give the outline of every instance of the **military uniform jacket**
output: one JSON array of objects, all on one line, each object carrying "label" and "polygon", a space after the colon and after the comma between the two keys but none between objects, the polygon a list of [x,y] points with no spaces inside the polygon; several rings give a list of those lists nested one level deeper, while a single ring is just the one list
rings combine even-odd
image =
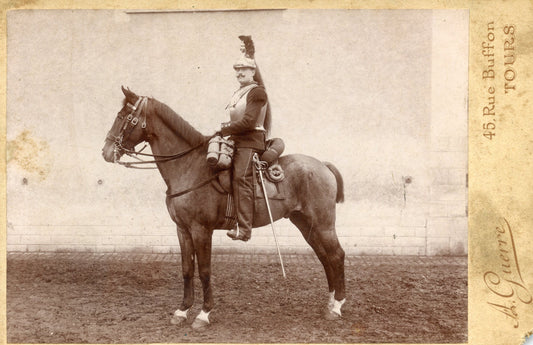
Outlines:
[{"label": "military uniform jacket", "polygon": [[236,147],[249,148],[264,151],[265,147],[266,133],[264,127],[264,123],[267,105],[267,95],[263,87],[254,83],[243,87],[236,91],[226,109],[229,114],[231,121],[222,124],[221,132],[224,137],[230,135],[230,139],[234,140]]}]

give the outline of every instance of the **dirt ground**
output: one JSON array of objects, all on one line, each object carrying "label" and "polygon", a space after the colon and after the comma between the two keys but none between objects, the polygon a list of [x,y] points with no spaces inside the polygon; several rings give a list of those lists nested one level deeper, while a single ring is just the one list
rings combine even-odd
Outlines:
[{"label": "dirt ground", "polygon": [[[191,328],[192,317],[186,326],[174,326],[170,324],[171,315],[181,302],[182,294],[181,266],[178,255],[44,254],[9,253],[7,264],[7,339],[9,343],[315,343],[467,343],[467,257],[346,257],[347,301],[343,308],[343,319],[328,322],[321,316],[327,301],[327,283],[320,263],[311,255],[284,256],[288,278],[284,280],[276,256],[264,255],[222,254],[214,255],[212,280],[216,305],[210,316],[212,323],[206,330],[196,331]],[[193,317],[200,311],[202,297],[200,283],[196,277],[196,303],[192,310]]]}]

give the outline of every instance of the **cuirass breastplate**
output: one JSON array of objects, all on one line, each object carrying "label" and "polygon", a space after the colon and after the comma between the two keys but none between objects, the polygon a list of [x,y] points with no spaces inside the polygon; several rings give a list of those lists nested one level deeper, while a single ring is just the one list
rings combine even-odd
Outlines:
[{"label": "cuirass breastplate", "polygon": [[[247,97],[250,91],[258,85],[254,84],[238,90],[234,95],[227,108],[231,121],[237,121],[241,120],[244,116],[246,108],[247,102]],[[267,103],[262,107],[256,122],[256,129],[263,129],[264,122],[267,108]]]}]

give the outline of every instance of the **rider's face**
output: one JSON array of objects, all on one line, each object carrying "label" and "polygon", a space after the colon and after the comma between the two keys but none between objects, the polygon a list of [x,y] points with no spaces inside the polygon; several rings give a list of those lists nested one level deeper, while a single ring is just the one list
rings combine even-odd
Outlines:
[{"label": "rider's face", "polygon": [[251,68],[235,68],[236,77],[239,83],[243,86],[247,85],[253,82],[253,78],[255,74],[255,70]]}]

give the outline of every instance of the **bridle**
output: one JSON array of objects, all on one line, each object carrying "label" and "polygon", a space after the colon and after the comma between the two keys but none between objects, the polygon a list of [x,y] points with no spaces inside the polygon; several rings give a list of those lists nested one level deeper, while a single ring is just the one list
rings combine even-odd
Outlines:
[{"label": "bridle", "polygon": [[[150,135],[147,131],[146,119],[147,117],[145,109],[148,99],[147,97],[139,97],[134,106],[129,102],[125,105],[132,110],[127,116],[121,115],[122,111],[117,114],[117,119],[121,119],[119,135],[113,136],[109,131],[105,139],[114,142],[114,162],[129,168],[144,169],[157,169],[157,167],[138,167],[135,165],[146,164],[154,164],[162,162],[166,162],[180,158],[205,145],[213,136],[207,138],[197,145],[177,154],[167,155],[159,155],[142,153],[146,145],[139,151],[126,148],[123,143],[127,141],[138,123],[141,122],[141,127],[148,139]],[[219,171],[206,180],[183,191],[176,193],[171,193],[167,190],[167,198],[174,198],[188,193],[210,183],[217,178],[220,173]],[[125,154],[138,160],[139,161],[129,162],[120,161],[120,151]],[[145,161],[137,157],[139,155],[153,157],[153,160]]]},{"label": "bridle", "polygon": [[[139,122],[141,122],[141,127],[147,137],[151,137],[146,128],[146,112],[144,110],[148,101],[148,97],[139,97],[133,106],[129,101],[126,105],[132,110],[127,116],[121,115],[122,111],[117,114],[117,119],[121,119],[120,127],[120,131],[117,136],[112,135],[110,130],[105,139],[115,143],[113,163],[117,163],[127,168],[146,169],[157,169],[157,167],[151,167],[143,168],[134,166],[140,164],[153,164],[162,162],[166,162],[183,157],[206,144],[214,135],[207,138],[195,146],[182,152],[171,155],[157,155],[141,152],[146,146],[139,151],[137,151],[124,147],[123,142],[126,142]],[[218,178],[220,171],[204,181],[187,189],[177,193],[171,193],[167,190],[167,198],[170,199],[186,194],[206,185]],[[120,160],[120,151],[140,161],[135,162],[124,162]],[[138,155],[153,157],[155,159],[148,161],[144,161],[137,157]]]},{"label": "bridle", "polygon": [[117,136],[112,135],[110,130],[105,139],[114,142],[114,163],[122,164],[126,162],[120,161],[120,151],[121,151],[127,154],[132,154],[136,153],[135,150],[127,149],[124,145],[131,135],[138,123],[141,122],[141,127],[143,131],[146,131],[146,114],[143,110],[148,100],[148,97],[139,97],[133,106],[129,101],[126,106],[132,110],[128,115],[124,116],[119,112],[116,118],[121,120],[120,126],[120,130]]},{"label": "bridle", "polygon": [[[133,106],[129,101],[126,105],[132,110],[126,117],[119,112],[116,117],[121,120],[119,135],[113,136],[110,131],[107,136],[106,139],[114,142],[114,163],[122,165],[128,168],[145,169],[157,169],[157,167],[139,167],[136,165],[161,163],[177,159],[184,156],[197,149],[203,146],[210,138],[208,138],[197,145],[180,153],[168,155],[159,155],[144,153],[141,152],[146,148],[146,145],[139,151],[125,147],[125,144],[138,123],[141,123],[141,128],[149,138],[149,133],[147,133],[146,116],[145,108],[149,97],[141,96]],[[120,160],[121,152],[139,161],[125,162]],[[153,157],[153,160],[142,160],[136,156],[142,156]]]}]

